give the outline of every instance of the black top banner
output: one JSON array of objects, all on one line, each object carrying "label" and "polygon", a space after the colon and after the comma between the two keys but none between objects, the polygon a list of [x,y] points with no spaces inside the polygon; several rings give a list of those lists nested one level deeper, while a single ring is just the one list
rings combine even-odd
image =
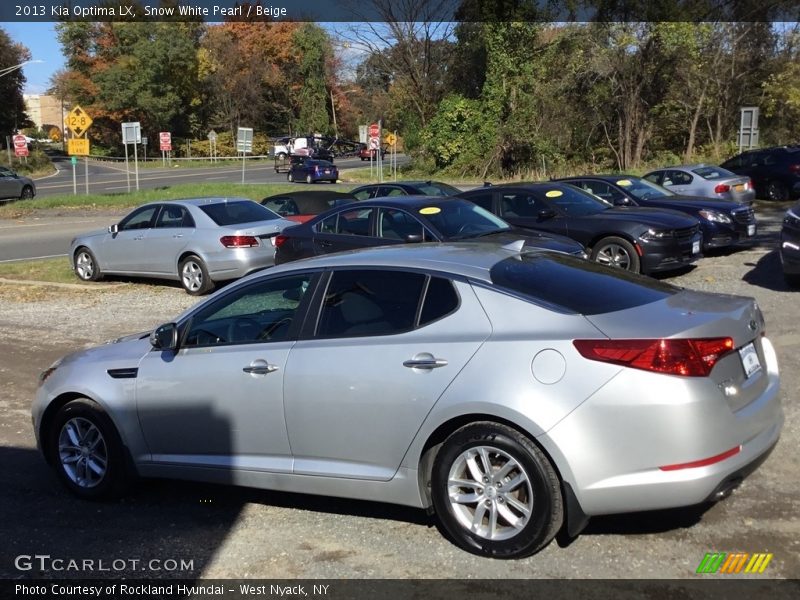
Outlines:
[{"label": "black top banner", "polygon": [[504,21],[582,22],[598,21],[615,22],[671,21],[676,22],[797,22],[800,18],[800,0],[256,0],[248,2],[239,0],[4,0],[0,5],[0,22],[41,21],[189,21],[194,20],[210,22],[237,21],[368,22],[402,21],[409,22],[481,22]]}]

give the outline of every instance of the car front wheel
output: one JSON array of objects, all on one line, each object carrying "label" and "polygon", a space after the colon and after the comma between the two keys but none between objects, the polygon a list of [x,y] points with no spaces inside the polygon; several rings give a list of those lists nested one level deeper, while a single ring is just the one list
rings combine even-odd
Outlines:
[{"label": "car front wheel", "polygon": [[602,239],[593,247],[591,255],[592,260],[609,267],[619,268],[634,272],[640,272],[640,262],[639,257],[632,244],[623,238],[613,236]]},{"label": "car front wheel", "polygon": [[21,192],[20,198],[21,200],[30,199],[34,197],[33,187],[27,185],[25,186],[24,186]]},{"label": "car front wheel", "polygon": [[287,181],[289,182],[293,182],[294,180],[293,174],[290,170],[287,175]]},{"label": "car front wheel", "polygon": [[206,267],[202,260],[196,256],[192,255],[182,260],[179,266],[179,272],[181,284],[187,293],[191,295],[201,295],[213,290],[214,284],[210,278]]},{"label": "car front wheel", "polygon": [[74,265],[74,270],[77,277],[83,281],[99,281],[102,277],[102,273],[99,267],[96,259],[92,252],[85,247],[81,247],[75,254]]},{"label": "car front wheel", "polygon": [[306,177],[306,182],[307,184],[311,184],[313,183],[313,179],[311,175],[309,173]]},{"label": "car front wheel", "polygon": [[434,462],[432,477],[432,498],[437,515],[443,528],[456,544],[473,554],[506,559],[523,557],[534,553],[546,546],[557,533],[563,523],[563,503],[558,476],[545,454],[526,436],[508,426],[489,422],[478,422],[463,427],[447,437]]},{"label": "car front wheel", "polygon": [[99,406],[84,397],[66,403],[57,413],[50,431],[48,445],[50,462],[56,469],[61,480],[72,493],[84,499],[100,499],[118,496],[126,488],[129,478],[122,444],[111,419]]}]

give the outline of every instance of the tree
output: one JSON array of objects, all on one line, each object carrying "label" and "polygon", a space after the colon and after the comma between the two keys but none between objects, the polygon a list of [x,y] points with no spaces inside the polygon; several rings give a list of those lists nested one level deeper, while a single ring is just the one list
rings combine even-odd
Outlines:
[{"label": "tree", "polygon": [[23,45],[13,42],[4,30],[0,28],[0,96],[3,100],[0,110],[0,135],[3,139],[24,127],[32,125],[25,111],[23,92],[24,85],[26,80],[21,68],[12,68],[30,59],[30,53]]},{"label": "tree", "polygon": [[297,113],[296,129],[301,132],[318,133],[331,133],[329,113],[328,115],[329,95],[327,88],[327,78],[326,63],[333,51],[324,29],[314,24],[307,23],[295,32],[294,43],[297,54],[299,82],[295,85]]}]

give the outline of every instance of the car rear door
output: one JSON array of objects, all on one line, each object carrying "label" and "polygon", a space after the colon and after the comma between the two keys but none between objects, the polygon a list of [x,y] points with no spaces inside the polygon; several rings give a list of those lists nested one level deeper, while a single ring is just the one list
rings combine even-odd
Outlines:
[{"label": "car rear door", "polygon": [[528,228],[556,233],[562,235],[568,235],[567,223],[563,216],[548,203],[529,191],[522,189],[516,189],[500,192],[498,209],[500,217],[509,223],[518,227]]},{"label": "car rear door", "polygon": [[320,299],[319,317],[307,339],[300,339],[290,353],[285,375],[285,400],[286,420],[296,474],[328,476],[385,481],[393,477],[420,426],[440,396],[492,332],[489,322],[470,285],[407,270],[344,269],[334,271]]},{"label": "car rear door", "polygon": [[195,223],[186,207],[173,204],[164,204],[156,218],[154,227],[150,229],[147,236],[148,272],[160,275],[169,274],[178,275],[178,259],[182,251],[195,235]]},{"label": "car rear door", "polygon": [[313,246],[315,255],[319,255],[372,246],[381,245],[382,241],[373,235],[373,216],[376,208],[356,205],[356,208],[340,210],[315,225],[313,233]]}]

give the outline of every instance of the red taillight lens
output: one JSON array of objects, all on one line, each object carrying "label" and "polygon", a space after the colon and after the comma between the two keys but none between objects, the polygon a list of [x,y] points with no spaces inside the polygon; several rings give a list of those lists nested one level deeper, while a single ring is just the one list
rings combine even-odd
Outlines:
[{"label": "red taillight lens", "polygon": [[730,190],[730,186],[726,184],[719,184],[714,188],[714,192],[718,194],[727,192]]},{"label": "red taillight lens", "polygon": [[753,184],[751,179],[748,179],[747,183],[745,184],[745,188],[746,190],[753,189]]},{"label": "red taillight lens", "polygon": [[789,170],[789,171],[796,174],[800,173],[800,164],[793,164],[788,166]]},{"label": "red taillight lens", "polygon": [[588,359],[656,372],[682,376],[707,376],[721,357],[733,350],[733,339],[727,338],[693,339],[606,340],[575,340],[573,343],[581,355]]},{"label": "red taillight lens", "polygon": [[320,170],[319,166],[315,166],[314,168],[314,172],[318,174]]},{"label": "red taillight lens", "polygon": [[274,240],[274,245],[276,248],[280,248],[283,244],[287,242],[289,238],[287,236],[279,234],[273,238]]},{"label": "red taillight lens", "polygon": [[259,246],[259,239],[253,236],[224,236],[220,238],[220,242],[227,248],[246,248]]}]

